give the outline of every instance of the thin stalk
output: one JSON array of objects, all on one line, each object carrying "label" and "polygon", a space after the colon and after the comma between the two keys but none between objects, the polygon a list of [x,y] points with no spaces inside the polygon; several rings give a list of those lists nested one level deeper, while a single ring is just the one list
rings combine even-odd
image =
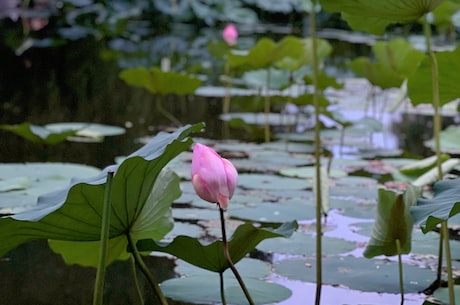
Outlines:
[{"label": "thin stalk", "polygon": [[398,259],[399,277],[399,282],[401,298],[401,303],[399,304],[403,305],[404,303],[404,290],[403,273],[403,269],[401,253],[401,249],[400,240],[398,239],[396,239],[396,244],[398,255]]},{"label": "thin stalk", "polygon": [[446,261],[448,277],[449,304],[451,305],[455,305],[457,303],[455,302],[454,283],[453,274],[451,260],[451,255],[449,239],[449,234],[447,222],[446,220],[441,223],[441,229],[443,232],[444,243],[445,247]]},{"label": "thin stalk", "polygon": [[427,54],[429,55],[431,63],[432,73],[432,102],[434,110],[433,121],[433,129],[435,145],[435,151],[437,158],[436,164],[438,171],[438,180],[442,179],[442,167],[440,143],[440,136],[439,136],[441,128],[441,117],[439,111],[440,107],[439,86],[439,72],[437,60],[435,55],[431,47],[431,28],[425,17],[424,21],[423,26],[426,43]]},{"label": "thin stalk", "polygon": [[224,99],[223,108],[223,112],[224,114],[229,112],[230,111],[231,97],[231,91],[232,85],[230,77],[230,66],[228,62],[226,62],[225,65],[225,71],[224,73],[226,88]]},{"label": "thin stalk", "polygon": [[222,305],[226,305],[227,304],[226,301],[224,287],[224,276],[223,272],[219,272],[220,284],[220,290]]},{"label": "thin stalk", "polygon": [[127,235],[128,242],[132,250],[134,257],[136,263],[139,267],[148,281],[155,293],[161,305],[168,305],[168,303],[159,286],[159,285],[144,262],[139,252],[138,251],[133,239],[130,233],[129,232],[125,235]]},{"label": "thin stalk", "polygon": [[105,278],[105,274],[107,262],[108,243],[109,235],[110,222],[111,202],[112,187],[113,171],[108,171],[107,176],[104,198],[102,219],[100,245],[98,266],[96,276],[95,287],[93,295],[93,305],[103,305],[103,298]]},{"label": "thin stalk", "polygon": [[226,259],[229,264],[230,268],[234,274],[248,301],[250,305],[254,305],[254,302],[242,278],[233,263],[229,252],[227,239],[226,237],[225,220],[224,215],[224,211],[220,206],[219,208],[220,212],[220,216],[222,235],[222,239],[223,245],[224,255]]},{"label": "thin stalk", "polygon": [[177,118],[163,107],[162,100],[163,97],[162,96],[158,97],[158,95],[155,99],[157,111],[168,119],[173,123],[178,126],[181,126],[182,124]]},{"label": "thin stalk", "polygon": [[133,255],[130,255],[130,260],[132,272],[133,279],[135,286],[137,295],[139,300],[139,304],[143,305],[144,303],[144,301],[142,291],[140,287],[139,282],[137,277],[136,266],[135,260]]},{"label": "thin stalk", "polygon": [[270,90],[269,92],[270,86],[270,80],[271,76],[270,69],[270,68],[267,69],[266,92],[265,98],[264,105],[265,120],[264,133],[265,142],[269,142],[270,138],[270,127],[269,122],[270,102]]},{"label": "thin stalk", "polygon": [[[440,106],[439,83],[439,70],[437,60],[435,55],[431,48],[431,29],[425,17],[424,22],[424,30],[427,46],[427,51],[430,57],[432,72],[432,95],[434,111],[433,123],[434,131],[435,148],[437,159],[438,179],[442,180],[442,169],[441,154],[440,139],[441,123]],[[452,270],[452,265],[449,241],[449,237],[447,225],[447,221],[443,221],[441,224],[442,236],[445,246],[448,283],[448,289],[449,293],[450,305],[455,305],[454,284]],[[440,242],[439,257],[442,257],[442,242]],[[438,268],[438,275],[439,284],[441,281],[440,268]]]},{"label": "thin stalk", "polygon": [[321,174],[321,160],[320,133],[319,114],[318,81],[318,61],[316,39],[316,16],[315,14],[316,0],[312,0],[312,9],[310,15],[310,34],[312,41],[312,50],[313,86],[314,90],[313,95],[313,100],[315,111],[315,158],[316,180],[316,259],[316,284],[315,305],[319,305],[321,301],[322,279],[322,226],[321,222],[322,210]]}]

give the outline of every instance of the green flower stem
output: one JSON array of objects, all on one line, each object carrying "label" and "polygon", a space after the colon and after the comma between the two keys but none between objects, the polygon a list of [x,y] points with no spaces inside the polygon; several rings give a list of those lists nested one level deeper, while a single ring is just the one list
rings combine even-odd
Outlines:
[{"label": "green flower stem", "polygon": [[231,97],[231,92],[232,84],[230,76],[230,66],[228,62],[229,61],[226,61],[224,69],[225,69],[224,75],[225,79],[226,89],[225,93],[223,106],[223,110],[222,110],[224,114],[229,112],[230,111]]},{"label": "green flower stem", "polygon": [[104,197],[101,230],[100,246],[98,266],[96,275],[95,288],[93,294],[93,305],[103,305],[103,300],[105,277],[106,265],[108,248],[108,244],[110,223],[111,201],[112,180],[114,175],[113,171],[108,171],[107,176]]},{"label": "green flower stem", "polygon": [[224,276],[223,272],[219,272],[220,284],[220,290],[222,305],[226,305],[227,304],[226,301],[224,287]]},{"label": "green flower stem", "polygon": [[159,286],[159,285],[145,264],[139,252],[138,251],[134,241],[130,233],[127,233],[128,242],[132,250],[136,264],[138,265],[150,284],[156,295],[161,305],[168,305],[168,303]]},{"label": "green flower stem", "polygon": [[248,301],[250,305],[254,305],[254,302],[242,278],[233,263],[229,252],[227,239],[226,236],[225,222],[224,215],[224,211],[219,205],[220,215],[221,225],[222,235],[222,239],[224,254],[226,259],[229,264],[230,268],[234,274]]},{"label": "green flower stem", "polygon": [[315,110],[315,158],[316,180],[316,266],[317,264],[316,273],[316,284],[315,305],[319,305],[321,301],[322,279],[322,226],[321,222],[322,210],[321,174],[321,146],[320,148],[321,141],[320,137],[319,110],[320,110],[318,94],[318,61],[316,39],[316,15],[315,10],[316,4],[316,0],[312,0],[312,9],[310,15],[310,34],[312,41],[312,50],[313,86],[314,90],[313,95],[313,102]]},{"label": "green flower stem", "polygon": [[404,290],[403,273],[403,269],[401,253],[401,249],[400,240],[398,239],[396,239],[396,244],[398,256],[399,277],[399,282],[401,298],[401,303],[399,304],[403,305],[404,303]]},{"label": "green flower stem", "polygon": [[144,303],[144,301],[142,291],[139,285],[138,279],[137,278],[136,265],[135,260],[133,255],[130,255],[130,260],[132,272],[133,279],[135,286],[137,295],[139,300],[139,304],[143,305]]},{"label": "green flower stem", "polygon": [[[431,29],[425,15],[425,17],[423,25],[427,48],[427,52],[431,60],[432,76],[432,95],[434,111],[433,121],[434,133],[435,148],[437,159],[438,179],[442,180],[442,169],[441,154],[440,139],[441,123],[440,106],[439,83],[439,70],[436,57],[431,47]],[[454,284],[452,270],[452,265],[449,241],[449,237],[447,225],[447,221],[443,221],[441,224],[442,235],[440,240],[444,240],[447,270],[450,305],[455,305]],[[441,269],[439,265],[442,265],[442,241],[440,241],[439,255],[439,259],[437,279],[440,284],[441,281]]]},{"label": "green flower stem", "polygon": [[451,259],[451,255],[449,239],[449,234],[447,222],[446,220],[441,223],[441,229],[443,233],[444,243],[445,247],[446,261],[448,277],[449,303],[451,305],[455,305],[456,303],[455,301],[454,284],[452,268]]},{"label": "green flower stem", "polygon": [[269,122],[270,102],[270,83],[271,75],[270,68],[268,68],[267,71],[266,87],[266,91],[264,105],[265,120],[264,133],[265,142],[269,142],[270,140],[270,126]]}]

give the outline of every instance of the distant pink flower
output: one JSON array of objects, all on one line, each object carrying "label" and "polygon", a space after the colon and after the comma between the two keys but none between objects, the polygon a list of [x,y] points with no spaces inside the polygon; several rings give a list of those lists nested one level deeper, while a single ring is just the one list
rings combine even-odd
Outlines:
[{"label": "distant pink flower", "polygon": [[230,46],[234,46],[236,44],[238,37],[238,32],[236,27],[232,24],[227,24],[224,29],[222,33],[223,40]]},{"label": "distant pink flower", "polygon": [[230,161],[218,155],[215,150],[207,146],[196,143],[193,149],[191,172],[192,184],[198,196],[204,200],[213,203],[218,203],[221,208],[225,210],[228,206],[228,203],[232,196],[236,187],[238,174],[236,169]]}]

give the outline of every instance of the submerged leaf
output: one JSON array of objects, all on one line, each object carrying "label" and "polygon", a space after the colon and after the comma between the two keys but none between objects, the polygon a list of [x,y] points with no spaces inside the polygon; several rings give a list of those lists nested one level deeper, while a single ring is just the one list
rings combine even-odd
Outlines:
[{"label": "submerged leaf", "polygon": [[[208,245],[203,245],[195,238],[184,236],[178,236],[170,243],[158,243],[152,240],[142,240],[137,243],[137,246],[140,251],[157,251],[169,253],[198,267],[215,272],[222,272],[230,267],[224,256],[222,241],[216,241]],[[267,238],[282,237],[289,237],[298,227],[297,222],[293,222],[285,223],[276,229],[272,230],[264,228],[255,228],[252,224],[248,223],[241,225],[237,228],[228,244],[229,250],[233,263],[237,263],[240,260],[248,253],[254,249],[258,243]]]},{"label": "submerged leaf", "polygon": [[[410,252],[411,248],[411,238],[413,223],[410,214],[409,208],[414,204],[418,197],[421,189],[409,185],[404,194],[398,193],[391,190],[379,189],[378,206],[373,232],[370,240],[364,252],[364,257],[371,258],[380,255],[392,256],[399,254],[406,254]],[[398,252],[396,240],[399,240],[401,247],[401,253]]]},{"label": "submerged leaf", "polygon": [[436,228],[436,226],[442,222],[447,220],[460,212],[460,178],[440,181],[434,184],[433,188],[434,196],[432,199],[418,199],[416,205],[411,208],[411,213],[415,224],[419,225],[424,233],[428,232]]}]

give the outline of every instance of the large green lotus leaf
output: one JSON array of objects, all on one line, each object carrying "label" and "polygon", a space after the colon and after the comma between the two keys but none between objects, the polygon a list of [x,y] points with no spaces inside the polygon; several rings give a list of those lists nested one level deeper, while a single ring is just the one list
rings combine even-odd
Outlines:
[{"label": "large green lotus leaf", "polygon": [[[277,254],[300,255],[311,257],[316,255],[316,237],[313,235],[308,235],[300,232],[296,232],[289,238],[275,238],[262,241],[257,247],[258,250]],[[335,255],[349,252],[357,248],[356,247],[355,243],[343,240],[343,239],[327,237],[322,237],[322,249],[324,254],[331,255]]]},{"label": "large green lotus leaf", "polygon": [[[138,230],[133,235],[142,236],[146,233],[152,234],[152,230],[158,230],[156,236],[163,235],[171,228],[170,220],[166,221],[160,221],[162,227],[167,222],[169,227],[155,228],[146,228],[138,222],[139,218],[151,224],[154,219],[166,217],[170,219],[169,215],[159,215],[145,216],[149,211],[149,207],[152,189],[161,171],[168,162],[181,152],[188,149],[193,141],[187,136],[192,132],[199,132],[204,124],[197,124],[192,126],[187,125],[173,133],[160,133],[150,142],[132,154],[119,166],[113,165],[106,168],[97,176],[87,179],[74,180],[68,187],[58,191],[40,196],[37,201],[36,207],[28,211],[0,219],[0,256],[19,245],[28,241],[38,239],[49,239],[69,241],[96,241],[100,239],[100,231],[106,176],[109,171],[115,172],[112,184],[112,212],[110,232],[110,238],[114,238],[125,234],[131,230],[134,224]],[[167,188],[161,191],[177,193],[178,179],[170,174],[164,174],[163,178],[172,183],[157,186]]]},{"label": "large green lotus leaf", "polygon": [[388,25],[396,23],[406,23],[415,21],[427,13],[433,10],[445,0],[409,0],[405,1],[397,0],[321,0],[321,5],[326,11],[333,12],[341,12],[343,17],[353,29],[380,35],[384,34],[385,30]]},{"label": "large green lotus leaf", "polygon": [[276,58],[276,44],[273,40],[269,38],[264,37],[259,39],[255,45],[247,53],[239,52],[232,52],[228,54],[228,63],[231,69],[239,68],[245,64],[253,69],[259,69],[266,68],[273,64],[273,62]]},{"label": "large green lotus leaf", "polygon": [[[381,260],[351,257],[351,256],[332,256],[323,258],[323,284],[342,286],[357,290],[381,293],[399,293],[398,268],[398,263],[388,260]],[[314,283],[316,280],[316,268],[315,259],[303,259],[294,259],[284,260],[274,264],[274,269],[275,273],[293,280],[297,280]],[[421,291],[430,285],[435,274],[432,270],[418,267],[413,265],[404,264],[404,290],[408,293]]]},{"label": "large green lotus leaf", "polygon": [[[53,240],[49,240],[49,247],[56,253],[61,254],[66,264],[71,265],[76,264],[87,267],[98,267],[100,246],[100,241],[73,241]],[[108,249],[109,249],[106,260],[106,266],[117,260],[124,260],[129,258],[129,255],[126,250],[128,246],[128,242],[124,235],[113,238],[108,240]]]},{"label": "large green lotus leaf", "polygon": [[[291,71],[295,71],[306,65],[311,65],[313,61],[312,58],[312,39],[310,38],[303,39],[288,35],[278,42],[277,49],[276,49],[279,59],[275,62],[275,66]],[[317,56],[319,60],[321,60],[332,52],[332,48],[329,42],[323,39],[316,39]]]},{"label": "large green lotus leaf", "polygon": [[[398,193],[392,190],[388,190],[381,188],[378,192],[378,203],[373,232],[364,252],[364,257],[371,258],[380,255],[390,256],[409,253],[411,249],[411,242],[413,223],[410,213],[410,207],[415,203],[421,192],[420,188],[409,185],[404,194]],[[398,251],[397,240],[400,242],[400,251]]]},{"label": "large green lotus leaf", "polygon": [[120,72],[120,78],[130,85],[144,88],[154,94],[158,94],[163,95],[172,94],[185,95],[194,93],[197,88],[201,85],[201,81],[197,78],[192,76],[172,71],[168,72],[164,72],[155,67],[148,69],[144,67],[134,68],[126,69]]},{"label": "large green lotus leaf", "polygon": [[436,228],[436,226],[442,222],[447,220],[460,212],[460,178],[440,181],[435,183],[433,187],[434,197],[431,199],[424,199],[422,198],[417,200],[417,204],[411,208],[411,214],[416,225],[419,225],[424,233],[428,232]]},{"label": "large green lotus leaf", "polygon": [[30,141],[35,143],[42,144],[54,145],[66,141],[67,137],[75,135],[77,131],[75,130],[54,131],[45,127],[40,126],[31,124],[26,122],[20,124],[14,125],[0,125],[0,129],[14,133]]},{"label": "large green lotus leaf", "polygon": [[[330,76],[323,71],[320,71],[318,77],[318,89],[322,90],[326,90],[328,88],[341,89],[344,87],[344,83],[339,83],[335,77]],[[308,75],[304,77],[304,81],[308,84],[313,84],[313,77],[310,75]]]},{"label": "large green lotus leaf", "polygon": [[[451,125],[446,128],[446,129],[441,131],[439,136],[440,140],[441,151],[446,153],[455,154],[460,154],[460,127]],[[431,148],[435,152],[434,143],[434,138],[424,142],[424,145]]]},{"label": "large green lotus leaf", "polygon": [[432,19],[429,22],[435,25],[439,31],[444,31],[449,30],[453,27],[452,16],[460,10],[460,2],[455,3],[454,1],[445,1],[433,11]]},{"label": "large green lotus leaf", "polygon": [[414,73],[424,56],[423,52],[416,50],[408,41],[401,39],[396,39],[388,42],[377,42],[372,48],[376,58],[376,63],[372,62],[367,58],[358,58],[350,62],[350,65],[354,72],[367,78],[372,84],[383,88],[400,87],[403,81],[408,77]]},{"label": "large green lotus leaf", "polygon": [[[458,84],[460,81],[460,74],[455,72],[460,71],[460,47],[458,47],[453,51],[436,52],[435,55],[437,60],[439,72],[439,92],[440,104],[441,106],[460,97],[460,88]],[[425,103],[431,104],[433,99],[432,92],[432,74],[431,61],[429,57],[426,57],[413,75],[408,78],[408,96],[410,97],[412,105],[417,105]]]},{"label": "large green lotus leaf", "polygon": [[[170,206],[173,201],[180,196],[179,179],[173,172],[165,170],[160,173],[154,184],[151,192],[141,212],[132,225],[130,232],[134,240],[137,240],[150,237],[156,240],[160,240],[172,229],[173,225]],[[51,240],[50,245],[53,251],[62,255],[68,264],[79,264],[85,266],[98,266],[99,258],[100,241],[79,242]],[[121,235],[109,240],[109,255],[107,259],[107,265],[118,259],[126,259],[129,257],[127,251],[128,242],[125,236]]]},{"label": "large green lotus leaf", "polygon": [[[196,238],[181,235],[176,237],[171,243],[157,242],[150,239],[141,240],[137,242],[137,246],[140,251],[157,251],[171,254],[195,266],[214,272],[222,272],[230,267],[224,255],[222,241],[216,241],[210,244],[206,245],[201,244]],[[289,237],[299,227],[294,220],[293,222],[285,223],[275,229],[262,228],[258,228],[248,222],[239,226],[234,233],[228,243],[229,252],[234,264],[239,261],[255,248],[258,243],[267,238],[282,237]]]}]

